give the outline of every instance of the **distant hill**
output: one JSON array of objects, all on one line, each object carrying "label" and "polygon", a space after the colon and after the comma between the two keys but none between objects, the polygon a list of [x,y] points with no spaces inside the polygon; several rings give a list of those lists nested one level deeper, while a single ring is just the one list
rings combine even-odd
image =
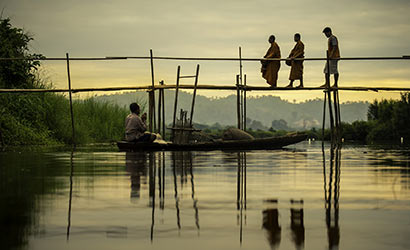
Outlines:
[{"label": "distant hill", "polygon": [[[284,122],[287,127],[295,129],[299,129],[315,127],[321,127],[323,107],[323,100],[319,99],[310,100],[300,103],[291,103],[276,96],[247,97],[247,117],[250,119],[246,122],[250,125],[254,124],[255,128],[267,129],[273,127],[279,125],[283,126]],[[194,115],[194,122],[203,124],[212,125],[216,123],[223,125],[236,125],[237,120],[236,113],[236,96],[232,95],[220,98],[209,98],[197,94]],[[341,115],[342,121],[350,123],[357,120],[367,120],[368,102],[349,102],[341,104]],[[128,93],[99,96],[95,99],[109,102],[116,103],[122,106],[127,106],[132,102],[140,103],[144,107],[147,101],[147,93],[143,92],[128,92]],[[172,90],[165,90],[165,98],[166,122],[170,123],[172,119],[174,103],[174,96],[175,92]],[[190,111],[192,99],[192,94],[180,90],[178,102],[178,110],[182,109]]]}]

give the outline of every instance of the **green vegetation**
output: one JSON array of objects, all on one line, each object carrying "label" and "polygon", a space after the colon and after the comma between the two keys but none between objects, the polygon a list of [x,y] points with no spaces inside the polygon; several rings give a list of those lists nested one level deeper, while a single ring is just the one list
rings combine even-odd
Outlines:
[{"label": "green vegetation", "polygon": [[[72,142],[71,120],[69,110],[69,100],[63,95],[52,93],[18,94],[0,94],[0,145],[46,145]],[[43,56],[29,53],[28,43],[33,39],[21,29],[13,28],[9,19],[0,19],[0,37],[1,41],[0,58],[21,58],[21,60],[0,60],[0,88],[52,88],[51,84],[44,82],[36,71],[40,63],[37,59]],[[126,108],[105,101],[96,101],[93,97],[85,100],[75,100],[73,105],[77,144],[114,141],[121,139],[123,134],[124,119],[129,112]]]},{"label": "green vegetation", "polygon": [[[2,140],[4,145],[21,145],[71,143],[72,139],[71,121],[69,109],[69,103],[68,99],[61,95],[47,93],[42,94],[2,94],[0,97],[1,106],[0,111],[0,129],[2,132]],[[96,142],[108,142],[123,139],[124,119],[129,112],[126,108],[106,102],[95,101],[93,97],[85,100],[76,100],[73,104],[75,127],[75,139],[77,144],[91,143]]]},{"label": "green vegetation", "polygon": [[[367,143],[383,142],[399,143],[403,137],[405,144],[409,143],[410,135],[410,93],[401,93],[401,100],[389,100],[375,101],[369,106],[368,113],[368,121],[356,121],[350,124],[348,123],[342,123],[342,137],[347,141],[359,141]],[[321,140],[322,138],[322,129],[317,130],[314,128],[308,131],[309,137]],[[330,131],[326,128],[324,140],[330,140]]]}]

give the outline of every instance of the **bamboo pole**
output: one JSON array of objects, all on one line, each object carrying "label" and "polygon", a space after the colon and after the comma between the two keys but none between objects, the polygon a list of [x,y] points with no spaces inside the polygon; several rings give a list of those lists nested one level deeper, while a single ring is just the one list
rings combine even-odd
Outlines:
[{"label": "bamboo pole", "polygon": [[330,85],[330,68],[329,53],[327,50],[326,53],[327,58],[326,65],[327,69],[326,78],[328,82],[327,83],[327,90],[326,90],[328,97],[329,110],[329,114],[331,133],[331,140],[333,145],[334,139],[334,123],[332,107],[331,95],[330,90],[331,92]]},{"label": "bamboo pole", "polygon": [[239,59],[240,75],[240,83],[242,86],[243,82],[243,73],[242,58],[242,53],[240,45],[239,47]]},{"label": "bamboo pole", "polygon": [[243,130],[246,131],[246,116],[247,118],[246,113],[246,93],[247,77],[245,73],[244,78],[244,88],[245,86],[244,93],[244,97],[243,106],[244,110],[243,115]]},{"label": "bamboo pole", "polygon": [[[165,140],[166,133],[165,124],[165,91],[164,89],[160,89],[160,90],[162,93],[162,98],[161,96],[162,102],[162,125],[163,139]],[[160,85],[162,85],[165,83],[162,81],[161,80]]]},{"label": "bamboo pole", "polygon": [[152,92],[153,94],[152,90],[148,90],[147,93],[148,91],[148,116],[149,124],[148,129],[151,133],[153,130],[153,119],[152,115],[153,117],[152,110]]},{"label": "bamboo pole", "polygon": [[241,129],[241,122],[240,105],[240,92],[239,79],[239,75],[236,75],[236,81],[237,97],[237,125],[238,129]]},{"label": "bamboo pole", "polygon": [[[174,105],[173,122],[173,126],[171,127],[175,128],[176,120],[177,109],[178,93],[179,87],[180,71],[180,66],[178,66],[177,71],[177,75],[175,91],[175,100]],[[174,129],[173,132],[174,134]]]},{"label": "bamboo pole", "polygon": [[[186,60],[199,61],[238,61],[240,58],[230,57],[174,57],[159,56],[155,57],[152,57],[152,59],[159,60],[178,60],[182,61]],[[70,60],[87,61],[99,61],[122,60],[146,60],[151,59],[151,57],[143,56],[107,56],[105,57],[76,57],[70,58]],[[410,60],[410,55],[402,55],[404,56],[384,57],[343,57],[338,60],[352,61],[359,60]],[[29,58],[17,57],[15,58],[0,58],[0,61],[21,60],[51,61],[62,61],[67,60],[63,57],[59,58],[60,57]],[[242,58],[242,61],[258,61],[262,60],[271,61],[286,61],[285,57],[282,59],[276,58]],[[310,58],[296,58],[293,60],[316,61],[325,61],[327,58],[315,57]]]},{"label": "bamboo pole", "polygon": [[199,75],[199,71],[200,65],[198,64],[197,63],[196,74],[194,85],[194,89],[192,101],[190,117],[190,127],[192,127],[193,121],[194,108],[196,95],[198,80]]},{"label": "bamboo pole", "polygon": [[161,120],[162,116],[161,111],[161,106],[163,105],[162,102],[162,97],[163,89],[159,89],[158,94],[158,113],[157,111],[158,117],[158,122],[157,133],[161,134],[161,123],[162,125]]},{"label": "bamboo pole", "polygon": [[335,135],[336,142],[339,142],[340,136],[339,132],[340,130],[340,126],[338,117],[340,116],[338,114],[339,112],[337,100],[337,90],[334,90],[333,92],[333,96],[334,100],[333,101],[334,105],[335,117]]},{"label": "bamboo pole", "polygon": [[[144,85],[146,86],[132,87],[115,87],[93,88],[85,88],[71,89],[72,93],[91,92],[121,91],[127,90],[132,91],[143,91],[152,90],[152,85]],[[330,90],[349,91],[364,91],[362,92],[370,91],[377,92],[381,91],[404,92],[410,91],[410,88],[396,87],[358,87],[353,86],[349,87],[336,87],[338,88],[331,87]],[[278,87],[274,88],[267,86],[251,86],[243,86],[244,90],[249,91],[308,91],[323,90],[328,89],[323,87],[314,87],[294,88]],[[0,89],[0,94],[5,93],[66,93],[70,92],[70,89]],[[238,88],[236,86],[228,85],[210,85],[202,84],[198,86],[197,85],[197,89],[208,90],[235,90]],[[155,90],[160,89],[175,89],[176,85],[165,85],[159,86],[158,85],[154,87]],[[194,86],[190,85],[179,85],[178,88],[181,89],[194,89]]]},{"label": "bamboo pole", "polygon": [[156,132],[154,130],[156,129],[155,112],[155,87],[154,71],[153,52],[151,48],[150,51],[150,58],[151,74],[152,92],[152,97],[150,114],[151,120],[150,119],[150,124],[152,123],[152,127],[151,125],[149,126],[153,129],[151,132]]},{"label": "bamboo pole", "polygon": [[[240,71],[239,80],[239,85],[242,87],[243,87],[243,72],[242,57],[242,53],[241,46],[239,46],[239,67]],[[242,88],[241,88],[239,93],[240,95],[240,104],[239,102],[240,108],[240,117],[241,121],[240,125],[240,129],[242,129],[244,128],[242,119],[243,119],[244,115],[243,117],[244,110],[243,105],[243,88]]]},{"label": "bamboo pole", "polygon": [[324,92],[324,97],[323,110],[323,114],[322,129],[322,147],[323,145],[325,134],[325,123],[326,119],[325,121],[326,113],[326,106],[327,94],[328,93]]},{"label": "bamboo pole", "polygon": [[68,80],[69,99],[70,109],[71,120],[72,130],[72,144],[75,145],[75,134],[74,119],[73,110],[72,99],[71,82],[70,72],[69,61],[70,61],[69,57],[69,53],[66,53],[67,74]]}]

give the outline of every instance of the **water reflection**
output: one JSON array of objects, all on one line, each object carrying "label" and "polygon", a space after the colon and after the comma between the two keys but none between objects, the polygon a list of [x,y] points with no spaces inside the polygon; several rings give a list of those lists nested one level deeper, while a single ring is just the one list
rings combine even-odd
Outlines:
[{"label": "water reflection", "polygon": [[[324,183],[325,199],[326,221],[328,240],[328,249],[338,249],[340,238],[339,215],[339,206],[340,184],[340,173],[341,153],[341,149],[338,147],[330,149],[329,170],[329,175],[327,178],[326,171],[326,160],[325,153],[323,147],[322,148],[323,155]],[[326,184],[328,178],[328,186]]]},{"label": "water reflection", "polygon": [[247,161],[246,156],[246,152],[237,152],[237,165],[238,163],[237,170],[237,209],[239,212],[238,216],[237,216],[240,227],[240,242],[242,245],[243,233],[243,227],[244,223],[246,226],[246,190],[247,188],[246,183]]},{"label": "water reflection", "polygon": [[74,156],[74,148],[71,152],[70,157],[70,171],[69,184],[70,182],[69,191],[69,198],[68,213],[68,217],[67,230],[66,237],[67,241],[69,240],[71,224],[71,213],[72,203],[73,185],[74,166],[73,160]]},{"label": "water reflection", "polygon": [[[46,201],[40,197],[47,195],[53,194],[65,186],[64,181],[56,176],[66,176],[65,162],[59,159],[42,157],[42,155],[28,152],[23,154],[18,152],[4,152],[0,154],[0,247],[3,249],[19,249],[25,247],[29,242],[28,238],[33,234],[38,233],[40,221],[39,216],[39,212],[43,212],[42,208],[46,207]],[[53,169],[48,169],[48,166],[53,166]]]},{"label": "water reflection", "polygon": [[304,247],[305,236],[304,217],[303,204],[303,200],[295,200],[291,199],[290,202],[291,203],[290,214],[291,225],[290,226],[292,234],[291,238],[297,250],[298,249],[303,249]]},{"label": "water reflection", "polygon": [[131,199],[138,199],[140,198],[141,186],[141,181],[146,183],[147,167],[147,159],[146,154],[148,153],[142,152],[127,152],[125,161],[126,169],[130,176],[131,188],[131,190],[130,195]]},{"label": "water reflection", "polygon": [[[350,249],[364,246],[371,250],[381,245],[400,243],[399,249],[408,249],[408,243],[402,240],[409,232],[406,220],[409,214],[409,189],[404,185],[393,190],[395,184],[409,182],[408,157],[400,152],[373,151],[363,147],[359,151],[343,148],[343,159],[340,148],[324,148],[317,147],[303,152],[304,158],[297,150],[253,152],[213,152],[87,153],[79,152],[30,155],[25,159],[18,154],[5,156],[0,153],[0,210],[2,247],[17,249],[24,247],[41,249],[51,242],[52,246],[63,245],[63,248],[78,249],[78,245],[86,241],[93,248],[106,244],[100,249],[117,247],[130,249],[138,243],[138,248],[179,249],[183,244],[193,243],[197,249],[219,248],[230,249]],[[341,190],[341,166],[343,160],[343,187]],[[339,208],[340,196],[344,206]],[[388,235],[384,234],[385,228],[391,231]],[[375,182],[374,177],[384,177]],[[339,211],[343,211],[343,216],[339,216]],[[352,241],[360,241],[355,246]]]},{"label": "water reflection", "polygon": [[271,199],[266,201],[267,204],[268,202],[269,208],[263,210],[263,222],[262,227],[266,230],[268,242],[269,242],[271,249],[278,249],[281,241],[281,227],[279,224],[279,211],[277,206],[279,201],[275,199]]}]

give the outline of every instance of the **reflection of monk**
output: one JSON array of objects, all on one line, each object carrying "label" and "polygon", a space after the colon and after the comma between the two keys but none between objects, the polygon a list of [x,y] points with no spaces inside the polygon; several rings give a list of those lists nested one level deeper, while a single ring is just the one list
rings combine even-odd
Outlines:
[{"label": "reflection of monk", "polygon": [[[280,68],[280,61],[262,61],[262,68],[261,70],[263,78],[266,79],[267,83],[271,85],[273,87],[277,87],[277,84],[278,72]],[[269,38],[269,42],[271,45],[266,54],[263,58],[279,58],[281,57],[279,45],[275,42],[275,37],[276,36],[272,35]]]},{"label": "reflection of monk", "polygon": [[[263,228],[266,229],[268,236],[268,240],[271,247],[271,249],[275,249],[279,247],[281,239],[281,228],[279,224],[279,213],[277,208],[269,209],[267,209],[263,211]],[[274,203],[278,203],[275,199]]]},{"label": "reflection of monk", "polygon": [[297,249],[299,249],[303,248],[304,244],[305,236],[304,219],[303,206],[303,200],[298,201],[292,200],[291,201],[291,206],[292,206],[290,210],[291,214],[291,223],[292,239]]},{"label": "reflection of monk", "polygon": [[127,152],[126,155],[126,171],[130,174],[131,186],[131,195],[130,193],[131,198],[139,198],[140,196],[141,182],[141,176],[145,177],[146,175],[146,157],[145,153],[137,152]]}]

